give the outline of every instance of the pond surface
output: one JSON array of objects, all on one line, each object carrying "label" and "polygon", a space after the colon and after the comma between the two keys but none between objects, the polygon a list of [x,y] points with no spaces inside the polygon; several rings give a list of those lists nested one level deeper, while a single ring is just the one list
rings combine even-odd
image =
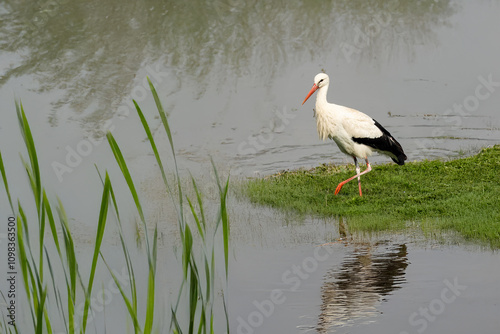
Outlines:
[{"label": "pond surface", "polygon": [[[465,250],[461,247],[426,246],[415,242],[386,240],[375,242],[352,244],[341,243],[330,246],[325,246],[319,251],[314,247],[294,247],[290,250],[274,250],[272,259],[262,262],[261,258],[269,258],[269,251],[247,251],[232,268],[235,278],[232,282],[237,292],[230,300],[237,308],[231,315],[236,321],[235,327],[237,333],[420,333],[467,333],[477,331],[484,333],[495,333],[500,323],[494,314],[498,314],[498,295],[496,285],[500,274],[498,254],[485,253],[478,250]],[[275,303],[271,302],[274,294]],[[323,248],[330,247],[329,251]]]},{"label": "pond surface", "polygon": [[[133,98],[142,106],[158,140],[166,143],[146,81],[147,76],[155,86],[168,114],[182,174],[189,170],[199,181],[203,192],[213,192],[210,157],[224,176],[230,173],[233,178],[269,174],[285,169],[310,167],[329,162],[352,163],[333,143],[319,141],[313,116],[313,100],[301,106],[316,74],[323,70],[331,76],[329,101],[362,110],[384,125],[400,142],[410,160],[450,158],[477,152],[480,148],[500,142],[500,45],[500,1],[275,1],[271,2],[237,0],[168,2],[78,1],[55,0],[32,3],[0,1],[0,147],[14,197],[32,200],[18,153],[24,151],[13,101],[20,98],[31,124],[49,197],[60,196],[64,204],[83,254],[90,248],[102,189],[94,164],[119,179],[119,171],[103,135],[110,129],[121,146],[145,197],[148,215],[158,222],[164,246],[175,242],[176,227],[158,184],[160,177],[132,102]],[[336,220],[289,216],[239,200],[232,202],[233,250],[229,293],[231,325],[234,332],[277,333],[305,332],[336,333],[494,332],[500,326],[497,283],[500,278],[498,254],[492,251],[416,242],[411,235],[396,236],[318,246],[338,239]],[[257,316],[255,303],[270,299],[273,288],[276,292],[272,315]],[[466,289],[455,294],[441,292],[456,280]],[[125,187],[116,180],[119,199],[129,201]],[[312,271],[303,279],[292,271],[294,265]],[[1,194],[0,219],[7,216],[8,204]],[[107,327],[108,333],[123,333],[118,327]],[[389,162],[385,157],[373,157],[375,163]],[[164,154],[170,149],[166,144],[160,148]],[[426,316],[420,308],[432,309]]]}]

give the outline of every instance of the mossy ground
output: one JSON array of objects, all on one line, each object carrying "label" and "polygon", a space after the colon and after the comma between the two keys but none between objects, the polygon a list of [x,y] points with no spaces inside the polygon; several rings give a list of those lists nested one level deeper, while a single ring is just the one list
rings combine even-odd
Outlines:
[{"label": "mossy ground", "polygon": [[410,162],[403,166],[392,164],[374,166],[371,172],[361,177],[363,197],[359,196],[357,181],[354,180],[345,185],[338,195],[334,195],[335,188],[339,182],[355,174],[354,165],[343,166],[323,165],[310,170],[285,171],[262,179],[251,179],[245,189],[252,202],[299,212],[346,218],[351,231],[376,231],[404,228],[408,222],[418,222],[427,229],[455,230],[466,238],[488,243],[495,248],[500,248],[500,144],[494,147],[483,149],[478,155],[449,161],[430,161]]}]

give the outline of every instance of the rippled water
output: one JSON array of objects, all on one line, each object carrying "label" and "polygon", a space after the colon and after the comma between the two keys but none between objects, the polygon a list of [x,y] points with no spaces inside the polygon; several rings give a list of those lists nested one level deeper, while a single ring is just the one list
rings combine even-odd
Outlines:
[{"label": "rippled water", "polygon": [[[222,173],[230,172],[233,177],[268,174],[285,169],[314,166],[324,162],[351,163],[332,143],[318,140],[311,102],[300,105],[310,88],[314,75],[324,69],[332,79],[328,100],[366,112],[386,127],[401,143],[410,160],[457,157],[500,142],[500,84],[499,1],[491,1],[285,1],[245,1],[235,0],[170,2],[155,0],[143,2],[121,1],[58,1],[29,3],[14,1],[0,1],[0,147],[15,197],[29,196],[23,168],[17,154],[24,149],[15,116],[14,98],[21,99],[33,129],[44,179],[51,195],[62,197],[83,250],[89,243],[95,223],[94,213],[102,186],[93,164],[115,175],[118,171],[103,135],[110,128],[124,149],[146,201],[147,214],[160,224],[163,245],[170,245],[175,226],[161,189],[154,162],[131,100],[139,102],[154,126],[158,141],[164,140],[145,81],[148,76],[155,85],[169,115],[181,168],[201,179],[201,188],[209,193],[214,191],[209,174],[211,156]],[[411,236],[332,244],[329,255],[294,292],[282,278],[283,273],[314,255],[318,245],[337,240],[336,220],[302,217],[253,206],[240,198],[232,203],[233,244],[232,277],[230,291],[232,329],[238,330],[238,315],[246,322],[256,307],[252,302],[265,300],[273,289],[284,289],[286,298],[261,325],[251,329],[258,333],[288,333],[297,331],[358,333],[478,331],[488,333],[499,327],[494,280],[498,281],[498,254],[458,248],[429,248],[413,242]],[[421,314],[409,321],[409,317],[439,297],[444,280],[457,278],[469,288],[424,328]],[[1,212],[8,212],[3,197],[0,203]],[[386,157],[374,157],[373,162],[387,162]],[[63,172],[54,168],[57,164],[69,167]]]},{"label": "rippled water", "polygon": [[[178,153],[190,169],[201,173],[200,162],[207,162],[210,155],[238,174],[269,173],[282,169],[314,165],[332,160],[341,163],[348,161],[335,146],[318,140],[312,115],[313,102],[300,106],[317,72],[324,70],[332,76],[329,100],[364,111],[386,126],[402,144],[411,159],[449,157],[499,142],[498,85],[476,89],[485,81],[500,82],[497,61],[500,50],[496,42],[499,5],[496,1],[476,3],[447,1],[408,3],[401,1],[364,1],[295,2],[219,1],[214,4],[197,1],[178,3],[155,1],[144,3],[108,1],[67,3],[39,7],[4,1],[0,7],[2,43],[0,49],[0,93],[4,117],[2,139],[14,135],[9,124],[15,120],[10,103],[15,96],[22,98],[31,120],[37,120],[40,144],[51,161],[66,162],[66,144],[75,149],[80,140],[103,135],[105,120],[113,124],[116,135],[135,149],[133,155],[140,156],[145,148],[135,144],[142,136],[131,101],[133,97],[147,107],[153,106],[144,86],[145,77],[149,76],[161,94],[173,126]],[[102,146],[95,146],[87,160],[101,161]],[[80,166],[74,172],[63,175],[62,180],[75,178]],[[465,105],[460,110],[453,105]]]},{"label": "rippled water", "polygon": [[[230,304],[239,305],[230,311],[230,317],[234,320],[232,330],[238,333],[313,333],[418,333],[427,331],[440,333],[480,331],[494,334],[499,323],[494,315],[498,312],[496,283],[500,275],[499,267],[500,255],[477,247],[453,245],[463,243],[455,235],[442,236],[441,240],[425,241],[422,236],[411,229],[400,235],[375,235],[369,238],[345,238],[339,241],[339,232],[318,220],[306,221],[299,227],[285,225],[277,221],[267,221],[260,216],[260,223],[270,227],[263,227],[267,241],[274,236],[275,241],[262,245],[239,240],[235,260],[231,264],[233,278],[230,282]],[[247,236],[254,229],[258,229],[259,224],[254,219],[245,230]],[[283,235],[296,235],[295,241],[280,242]],[[277,303],[270,304],[273,291],[281,293]]]},{"label": "rippled water", "polygon": [[392,246],[388,249],[379,249],[378,245],[368,245],[356,247],[353,252],[345,257],[339,269],[329,271],[325,276],[322,288],[322,305],[317,328],[319,333],[327,333],[330,328],[348,326],[353,323],[366,324],[373,322],[380,312],[377,308],[386,295],[390,294],[395,290],[400,289],[402,284],[406,283],[405,277],[405,270],[408,265],[406,244]]}]

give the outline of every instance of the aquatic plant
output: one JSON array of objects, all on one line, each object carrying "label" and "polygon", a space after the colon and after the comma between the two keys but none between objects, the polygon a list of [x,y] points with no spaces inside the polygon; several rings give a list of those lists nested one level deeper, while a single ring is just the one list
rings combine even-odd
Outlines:
[{"label": "aquatic plant", "polygon": [[[83,263],[76,255],[73,234],[62,202],[58,197],[55,205],[49,201],[41,176],[35,143],[22,103],[16,104],[17,113],[29,160],[22,159],[33,195],[35,219],[29,214],[34,210],[25,210],[25,205],[32,205],[25,198],[19,199],[15,206],[9,188],[9,181],[0,151],[0,172],[11,210],[17,217],[17,248],[24,290],[31,317],[31,325],[23,324],[9,325],[3,313],[0,328],[4,333],[17,333],[31,327],[34,333],[53,333],[53,327],[63,325],[67,333],[86,333],[91,305],[91,297],[100,258],[108,270],[121,295],[133,325],[134,333],[156,333],[154,316],[155,310],[158,229],[155,225],[152,238],[148,233],[147,218],[142,207],[140,197],[119,146],[113,135],[108,133],[107,138],[115,159],[127,184],[145,233],[146,255],[148,266],[146,304],[139,308],[137,283],[140,279],[135,270],[130,254],[130,248],[125,239],[117,202],[109,174],[105,172],[104,177],[97,171],[103,185],[91,264]],[[175,168],[173,183],[168,181],[167,174],[148,123],[139,105],[133,101],[161,172],[165,188],[175,206],[182,247],[179,271],[183,277],[176,301],[170,308],[171,317],[170,330],[176,333],[214,333],[214,321],[220,317],[214,311],[217,300],[215,291],[216,259],[215,244],[223,244],[225,279],[227,286],[229,243],[229,223],[226,204],[229,185],[229,177],[224,183],[220,179],[214,164],[214,171],[219,192],[220,202],[215,224],[209,224],[206,219],[203,197],[195,180],[191,175],[191,181],[197,202],[184,195],[170,127],[156,90],[148,79],[161,121],[168,137]],[[110,206],[114,209],[122,251],[128,274],[128,285],[120,282],[107,262],[101,247],[107,223]],[[195,235],[185,213],[185,198],[202,243],[202,247],[194,247]],[[224,310],[223,327],[229,332],[228,316],[225,297],[223,293],[222,304]],[[32,218],[38,221],[38,237],[30,230]],[[80,269],[84,265],[89,267],[88,279],[83,278]],[[77,315],[77,306],[83,304],[83,317]],[[141,309],[146,310],[142,325],[140,321]],[[59,272],[63,273],[63,286],[58,277]],[[47,222],[51,233],[46,236]],[[58,312],[53,313],[54,303]]]}]

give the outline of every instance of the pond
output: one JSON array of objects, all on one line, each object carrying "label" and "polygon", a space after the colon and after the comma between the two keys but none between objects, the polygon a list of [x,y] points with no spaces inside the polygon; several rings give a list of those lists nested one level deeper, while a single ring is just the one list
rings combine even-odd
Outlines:
[{"label": "pond", "polygon": [[[137,101],[148,118],[162,154],[170,152],[146,78],[152,81],[168,114],[181,175],[193,174],[211,204],[214,192],[211,158],[222,176],[231,175],[232,184],[241,179],[330,162],[345,164],[352,160],[340,152],[334,143],[319,141],[311,103],[300,106],[318,72],[325,71],[331,78],[329,101],[364,111],[386,127],[402,145],[409,160],[446,159],[476,153],[480,148],[500,142],[500,48],[499,1],[294,1],[269,2],[233,0],[169,2],[154,0],[142,2],[46,0],[33,4],[11,1],[0,2],[0,97],[1,101],[0,146],[13,197],[29,202],[32,198],[19,153],[25,150],[15,110],[15,99],[21,100],[33,132],[44,182],[50,199],[62,198],[82,260],[91,259],[102,185],[95,167],[110,171],[120,202],[132,203],[104,134],[110,130],[120,144],[145,201],[146,214],[158,223],[163,258],[158,282],[169,284],[168,266],[177,261],[171,247],[178,242],[177,227],[161,186],[161,177],[132,100]],[[453,237],[427,242],[413,230],[402,235],[356,236],[339,242],[338,220],[298,216],[251,205],[243,197],[229,200],[232,233],[228,296],[230,328],[235,333],[288,333],[292,332],[351,333],[494,332],[500,326],[498,301],[499,253],[468,245]],[[115,319],[125,319],[125,308],[108,313],[107,333],[123,333],[126,326]],[[116,234],[107,233],[102,251],[112,260],[121,261],[112,254],[119,246]],[[0,219],[6,222],[11,210],[2,189]],[[130,231],[136,228],[134,210],[123,204]],[[387,163],[388,158],[374,155],[372,163]],[[6,226],[0,226],[0,236],[6,237]],[[2,258],[0,272],[7,272]],[[117,297],[110,305],[122,305]],[[21,318],[29,321],[29,311]],[[103,281],[111,279],[102,272]]]}]

